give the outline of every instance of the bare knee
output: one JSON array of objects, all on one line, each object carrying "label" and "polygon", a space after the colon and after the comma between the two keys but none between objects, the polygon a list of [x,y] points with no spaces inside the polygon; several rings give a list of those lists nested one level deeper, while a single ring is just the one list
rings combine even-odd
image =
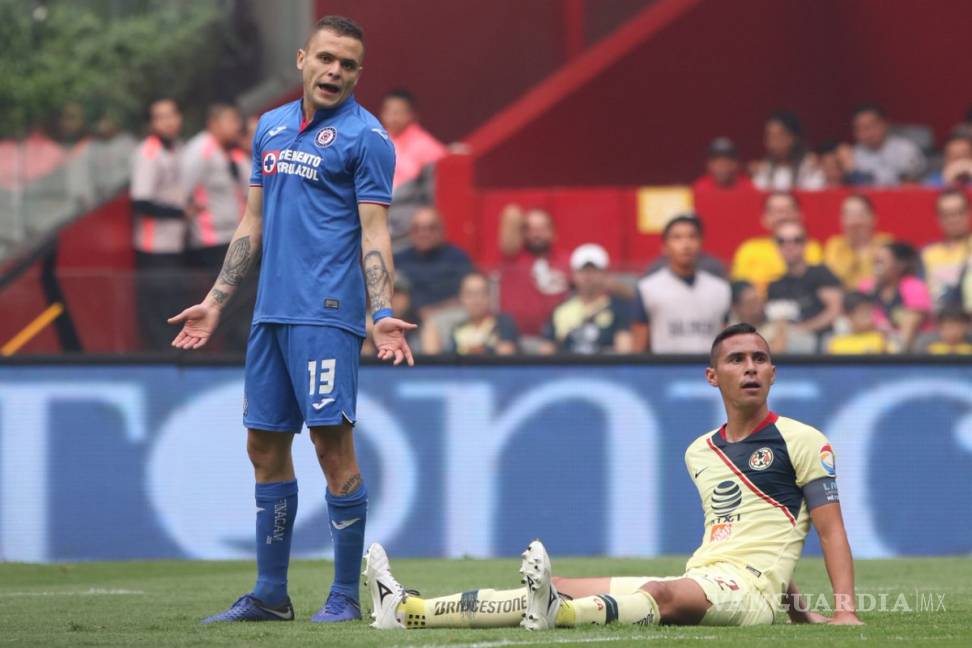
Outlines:
[{"label": "bare knee", "polygon": [[253,466],[257,483],[263,483],[291,480],[295,478],[294,473],[291,454],[292,434],[250,430],[247,439],[247,454]]},{"label": "bare knee", "polygon": [[651,595],[658,607],[658,614],[662,624],[691,625],[696,625],[700,623],[710,605],[703,592],[697,584],[687,579],[680,579],[672,581],[649,581],[641,589]]}]

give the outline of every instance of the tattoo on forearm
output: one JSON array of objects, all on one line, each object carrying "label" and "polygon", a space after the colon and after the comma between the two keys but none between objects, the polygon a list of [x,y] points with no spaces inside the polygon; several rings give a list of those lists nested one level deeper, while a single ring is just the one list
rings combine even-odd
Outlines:
[{"label": "tattoo on forearm", "polygon": [[371,251],[366,254],[363,262],[371,313],[380,309],[389,307],[389,289],[391,281],[389,273],[381,251]]},{"label": "tattoo on forearm", "polygon": [[348,479],[341,487],[338,494],[342,496],[350,493],[357,489],[362,483],[362,478],[359,472]]},{"label": "tattoo on forearm", "polygon": [[219,289],[213,288],[210,294],[215,301],[220,305],[224,305],[228,299],[229,295],[225,292]]},{"label": "tattoo on forearm", "polygon": [[250,240],[250,236],[243,236],[232,243],[226,255],[219,279],[231,286],[238,286],[244,279],[249,269],[252,259],[252,254]]}]

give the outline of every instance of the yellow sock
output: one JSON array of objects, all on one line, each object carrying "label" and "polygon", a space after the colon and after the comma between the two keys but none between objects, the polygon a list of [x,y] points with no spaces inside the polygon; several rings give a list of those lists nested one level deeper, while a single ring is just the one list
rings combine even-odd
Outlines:
[{"label": "yellow sock", "polygon": [[401,603],[398,611],[406,628],[437,627],[468,628],[507,627],[516,627],[521,620],[526,609],[526,588],[513,590],[500,590],[488,589],[474,590],[431,599],[409,596]]},{"label": "yellow sock", "polygon": [[604,625],[611,623],[651,625],[659,623],[658,605],[651,595],[643,591],[630,594],[616,595],[602,595],[579,598],[571,601],[563,601],[557,614],[556,625],[560,627],[574,627],[591,624]]}]

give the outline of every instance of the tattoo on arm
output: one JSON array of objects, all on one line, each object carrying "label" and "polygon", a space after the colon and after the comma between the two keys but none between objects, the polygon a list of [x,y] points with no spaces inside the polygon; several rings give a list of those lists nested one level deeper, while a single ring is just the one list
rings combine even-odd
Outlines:
[{"label": "tattoo on arm", "polygon": [[367,253],[364,258],[364,266],[368,295],[372,312],[389,307],[390,277],[385,261],[381,252],[374,250]]},{"label": "tattoo on arm", "polygon": [[228,299],[229,295],[225,292],[215,288],[213,288],[210,294],[216,302],[216,303],[220,305],[224,305]]},{"label": "tattoo on arm", "polygon": [[356,473],[345,482],[341,487],[338,494],[339,496],[347,495],[357,489],[362,483],[362,478],[360,473]]},{"label": "tattoo on arm", "polygon": [[244,279],[249,269],[252,259],[252,254],[250,240],[250,236],[243,236],[232,243],[226,255],[219,279],[231,286],[238,286]]}]

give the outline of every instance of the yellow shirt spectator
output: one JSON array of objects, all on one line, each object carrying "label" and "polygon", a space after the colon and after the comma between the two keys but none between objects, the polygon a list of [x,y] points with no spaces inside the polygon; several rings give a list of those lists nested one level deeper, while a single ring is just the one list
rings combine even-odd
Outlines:
[{"label": "yellow shirt spectator", "polygon": [[859,333],[852,333],[834,336],[829,341],[827,350],[829,354],[847,355],[881,354],[887,352],[888,346],[884,334],[879,331],[870,331]]},{"label": "yellow shirt spectator", "polygon": [[972,235],[963,241],[957,242],[942,242],[928,245],[922,252],[922,263],[924,268],[926,281],[933,299],[937,302],[941,298],[948,288],[957,285],[964,268],[972,256]]},{"label": "yellow shirt spectator", "polygon": [[894,239],[890,234],[880,233],[874,236],[866,247],[859,249],[854,249],[844,235],[836,235],[829,238],[824,247],[823,256],[824,262],[830,269],[842,282],[847,289],[854,290],[863,280],[873,278],[873,259],[875,251],[880,247]]},{"label": "yellow shirt spectator", "polygon": [[[736,280],[742,280],[747,281],[757,288],[761,295],[765,295],[768,284],[780,278],[785,274],[786,266],[772,237],[754,237],[743,242],[734,254],[731,271],[731,279]],[[806,245],[805,254],[806,261],[810,265],[818,265],[822,262],[823,256],[820,244],[814,240],[809,240]]]}]

